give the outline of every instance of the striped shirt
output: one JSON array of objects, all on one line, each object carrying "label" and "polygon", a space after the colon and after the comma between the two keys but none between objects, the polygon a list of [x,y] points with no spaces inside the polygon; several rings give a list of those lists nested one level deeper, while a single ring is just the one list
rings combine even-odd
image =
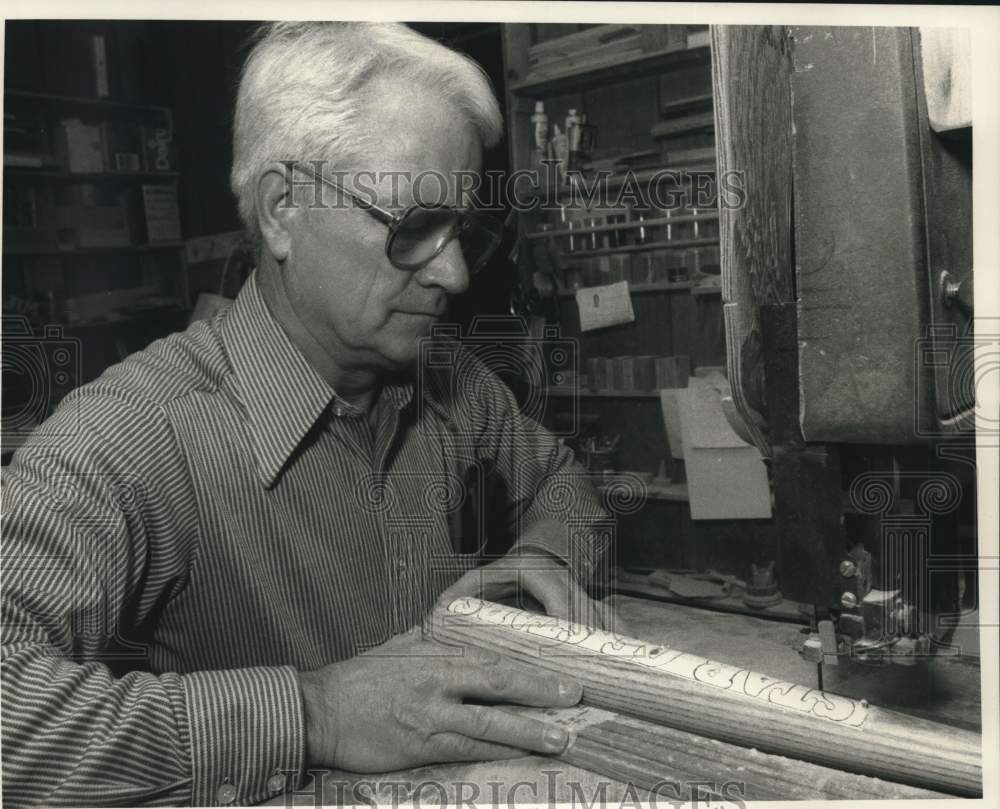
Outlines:
[{"label": "striped shirt", "polygon": [[435,367],[415,379],[384,383],[369,418],[342,399],[310,367],[270,314],[252,276],[231,308],[139,352],[70,395],[15,456],[4,476],[3,587],[2,599],[3,799],[9,806],[257,803],[297,783],[304,766],[304,718],[296,673],[353,656],[418,623],[443,589],[531,525],[533,543],[564,559],[577,579],[586,581],[598,559],[593,529],[605,515],[567,448],[520,411],[510,390],[466,351],[456,367]]}]

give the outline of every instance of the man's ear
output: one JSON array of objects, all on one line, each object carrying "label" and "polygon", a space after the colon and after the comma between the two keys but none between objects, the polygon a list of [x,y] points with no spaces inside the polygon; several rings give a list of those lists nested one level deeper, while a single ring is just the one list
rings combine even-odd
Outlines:
[{"label": "man's ear", "polygon": [[262,236],[264,249],[268,251],[277,262],[283,262],[287,258],[291,248],[291,231],[295,218],[300,212],[297,206],[293,204],[293,183],[283,167],[276,166],[267,170],[259,177],[256,188],[256,198],[259,224]]}]

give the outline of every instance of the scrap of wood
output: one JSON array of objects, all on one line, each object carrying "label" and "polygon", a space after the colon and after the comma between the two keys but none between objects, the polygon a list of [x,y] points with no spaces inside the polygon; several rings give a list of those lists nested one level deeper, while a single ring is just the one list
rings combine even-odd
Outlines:
[{"label": "scrap of wood", "polygon": [[571,677],[583,685],[583,703],[712,738],[847,771],[966,796],[978,796],[982,793],[981,735],[868,705],[865,701],[832,694],[670,648],[472,598],[458,598],[434,611],[431,629],[435,641],[454,645],[490,649],[529,666]]},{"label": "scrap of wood", "polygon": [[766,519],[771,517],[771,493],[766,470],[759,449],[746,442],[733,430],[723,411],[720,392],[706,379],[692,377],[688,388],[674,392],[681,423],[681,434],[692,519]]}]

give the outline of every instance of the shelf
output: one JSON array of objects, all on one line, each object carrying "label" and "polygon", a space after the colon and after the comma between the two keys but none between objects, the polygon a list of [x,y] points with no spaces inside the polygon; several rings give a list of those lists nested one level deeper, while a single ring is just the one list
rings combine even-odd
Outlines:
[{"label": "shelf", "polygon": [[4,97],[13,97],[71,105],[107,107],[140,111],[164,113],[169,113],[171,108],[164,106],[127,103],[106,98],[75,96],[9,89],[4,89]]},{"label": "shelf", "polygon": [[4,247],[2,254],[12,256],[67,256],[90,255],[125,254],[143,254],[167,250],[183,249],[185,245],[184,240],[140,245],[128,245],[124,246],[59,248],[59,247],[13,248]]},{"label": "shelf", "polygon": [[545,390],[548,395],[555,397],[572,397],[577,396],[583,398],[646,398],[659,400],[660,390],[641,391],[637,390],[600,390],[596,391],[588,389],[553,386],[549,386]]},{"label": "shelf", "polygon": [[115,313],[99,318],[86,321],[74,322],[64,324],[64,328],[69,331],[81,329],[116,326],[140,320],[146,320],[152,318],[161,318],[185,314],[189,311],[179,302],[175,305],[166,305],[146,308],[128,313]]},{"label": "shelf", "polygon": [[713,99],[713,93],[690,96],[661,104],[661,115],[667,117],[680,114],[682,110],[698,108],[712,105]]},{"label": "shelf", "polygon": [[[689,184],[695,173],[715,174],[717,170],[717,162],[713,151],[713,155],[708,155],[700,160],[692,160],[684,163],[670,164],[657,167],[622,173],[616,173],[606,178],[580,175],[582,180],[590,184],[600,181],[604,192],[610,192],[620,189],[628,178],[640,186],[640,190],[648,190],[648,181],[655,179],[659,181],[667,175],[676,175],[669,178],[679,184]],[[570,200],[583,202],[588,198],[583,190],[558,189],[554,194],[545,192],[543,188],[537,185],[530,188],[531,195],[543,205],[553,200],[559,202]],[[643,183],[647,184],[646,189],[642,189]]]},{"label": "shelf", "polygon": [[[663,486],[655,485],[651,483],[645,484],[644,494],[647,500],[657,500],[677,502],[688,502],[689,498],[686,482],[678,482]],[[603,492],[610,487],[615,485],[616,481],[603,482],[597,485],[598,491]],[[622,474],[629,474],[629,470],[623,470]]]},{"label": "shelf", "polygon": [[4,175],[28,178],[46,179],[55,181],[76,182],[95,182],[105,180],[136,181],[169,180],[176,180],[180,176],[178,172],[95,172],[77,173],[48,169],[37,169],[19,166],[10,166],[4,165]]},{"label": "shelf", "polygon": [[[679,282],[657,282],[637,284],[630,283],[629,289],[630,293],[636,294],[640,294],[660,292],[670,292],[692,290],[696,285],[690,281],[681,281]],[[575,297],[577,289],[562,289],[557,292],[558,297]]]},{"label": "shelf", "polygon": [[715,246],[719,244],[718,236],[708,239],[698,239],[658,241],[634,245],[627,245],[618,247],[568,251],[562,253],[563,259],[582,258],[623,253],[643,252],[649,250],[672,249],[680,249],[692,247]]},{"label": "shelf", "polygon": [[692,48],[668,48],[623,58],[613,64],[571,69],[565,72],[543,78],[529,78],[510,84],[510,90],[513,94],[540,98],[560,94],[566,94],[581,87],[590,87],[598,83],[630,79],[657,72],[692,61],[709,61],[711,48],[706,44]]},{"label": "shelf", "polygon": [[685,223],[718,221],[719,217],[718,213],[714,211],[707,211],[701,215],[685,214],[674,217],[659,217],[641,220],[635,219],[624,222],[580,228],[564,228],[548,231],[540,231],[528,234],[525,238],[532,240],[570,236],[580,236],[592,233],[601,233],[622,230],[649,228],[655,228]]}]

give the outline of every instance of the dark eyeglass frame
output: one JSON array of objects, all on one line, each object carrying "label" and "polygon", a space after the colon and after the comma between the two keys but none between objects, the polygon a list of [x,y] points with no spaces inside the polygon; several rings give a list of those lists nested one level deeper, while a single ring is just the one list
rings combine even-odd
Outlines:
[{"label": "dark eyeglass frame", "polygon": [[[440,255],[454,239],[470,228],[479,227],[492,241],[472,265],[466,263],[470,276],[476,275],[483,269],[502,242],[504,224],[499,219],[445,205],[431,205],[416,203],[406,207],[401,213],[396,214],[349,190],[342,184],[296,162],[285,162],[286,169],[292,170],[296,169],[345,195],[356,205],[388,228],[385,249],[386,258],[398,269],[417,272]],[[453,214],[455,221],[447,234],[435,248],[432,254],[416,262],[401,261],[393,257],[393,246],[402,226],[416,211],[445,211]]]}]

